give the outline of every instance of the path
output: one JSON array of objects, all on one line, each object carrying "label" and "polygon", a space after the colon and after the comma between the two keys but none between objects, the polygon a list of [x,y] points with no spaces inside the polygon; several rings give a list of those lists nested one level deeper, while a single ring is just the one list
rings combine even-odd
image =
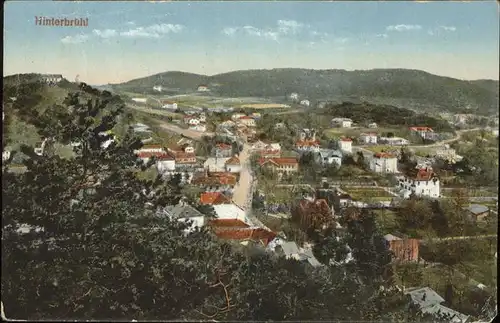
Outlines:
[{"label": "path", "polygon": [[249,144],[245,143],[243,146],[243,150],[240,152],[239,156],[241,167],[240,176],[239,181],[235,187],[233,194],[233,203],[239,206],[245,211],[247,216],[254,225],[265,228],[267,227],[264,224],[254,216],[251,214],[252,200],[253,196],[253,192],[256,182],[253,178],[251,169],[250,160],[251,153]]}]

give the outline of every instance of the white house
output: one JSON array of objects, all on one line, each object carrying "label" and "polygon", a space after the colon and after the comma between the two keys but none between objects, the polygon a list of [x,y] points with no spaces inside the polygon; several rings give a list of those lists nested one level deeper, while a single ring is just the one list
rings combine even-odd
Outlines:
[{"label": "white house", "polygon": [[178,205],[173,205],[167,206],[157,211],[157,216],[166,216],[172,219],[176,219],[180,222],[191,222],[190,227],[185,230],[185,234],[194,231],[196,227],[200,228],[204,226],[206,222],[205,215],[200,212],[193,207],[181,201]]},{"label": "white house", "polygon": [[319,149],[315,154],[315,162],[321,165],[330,165],[334,163],[340,167],[342,164],[342,159],[343,155],[341,151],[340,150],[324,149]]},{"label": "white house", "polygon": [[351,154],[352,152],[352,139],[348,138],[340,138],[337,142],[337,144],[340,150],[345,153]]},{"label": "white house", "polygon": [[359,138],[360,143],[365,144],[377,144],[377,134],[375,133],[362,133]]},{"label": "white house", "polygon": [[206,130],[206,125],[204,124],[199,124],[197,125],[193,125],[188,128],[191,130],[192,130],[200,132],[206,132],[207,128]]},{"label": "white house", "polygon": [[435,150],[435,156],[439,158],[447,161],[453,163],[457,162],[463,159],[463,157],[457,154],[456,155],[456,150],[452,148],[451,149],[449,145],[445,145],[442,147],[440,147]]},{"label": "white house", "polygon": [[187,115],[184,119],[184,123],[185,123],[191,126],[199,125],[201,121],[196,117],[188,116]]},{"label": "white house", "polygon": [[299,97],[298,93],[291,93],[289,97],[290,97],[290,99],[294,100],[298,100],[299,98]]},{"label": "white house", "polygon": [[245,114],[241,113],[233,113],[231,117],[232,121],[236,121],[235,122],[241,118],[242,117],[246,116]]},{"label": "white house", "polygon": [[6,161],[10,159],[11,153],[10,151],[6,150],[2,152],[2,161]]},{"label": "white house", "polygon": [[149,145],[144,145],[139,149],[134,151],[135,154],[144,152],[167,153],[161,145],[151,144]]},{"label": "white house", "polygon": [[58,83],[63,79],[62,75],[58,74],[47,74],[42,76],[42,80],[47,83]]},{"label": "white house", "polygon": [[370,128],[374,129],[378,128],[378,127],[377,123],[370,123],[368,126],[368,128]]},{"label": "white house", "polygon": [[206,122],[206,114],[203,112],[199,114],[198,119],[201,121],[199,122],[204,122],[202,123]]},{"label": "white house", "polygon": [[403,146],[408,145],[410,144],[409,140],[403,138],[397,137],[380,137],[378,141],[380,143],[384,143],[388,145]]},{"label": "white house", "polygon": [[437,198],[440,197],[440,182],[437,176],[430,167],[419,168],[414,176],[405,176],[399,179],[399,182],[397,187],[400,191],[403,198],[409,198],[413,194],[417,196],[425,196],[433,198]]},{"label": "white house", "polygon": [[154,92],[155,91],[161,92],[163,89],[161,85],[155,85],[153,88]]},{"label": "white house", "polygon": [[139,103],[145,103],[147,102],[147,98],[132,98],[132,101]]},{"label": "white house", "polygon": [[172,101],[162,101],[162,108],[172,110],[176,110],[178,107],[177,103]]},{"label": "white house", "polygon": [[253,225],[253,223],[247,218],[245,210],[244,210],[240,207],[234,204],[222,204],[218,205],[213,205],[214,210],[217,218],[220,219],[236,219],[251,225]]},{"label": "white house", "polygon": [[310,101],[308,100],[301,100],[300,102],[300,106],[301,105],[309,107],[310,105]]},{"label": "white house", "polygon": [[206,92],[210,91],[208,87],[209,86],[203,85],[199,85],[197,89],[200,92]]},{"label": "white house", "polygon": [[310,140],[301,140],[297,141],[295,146],[296,150],[300,153],[311,152],[315,152],[319,151],[320,147],[320,143],[318,140],[314,140],[308,139]]},{"label": "white house", "polygon": [[433,131],[433,129],[429,127],[411,127],[408,129],[412,132],[417,134],[423,138],[426,138],[428,133],[432,133]]},{"label": "white house", "polygon": [[382,153],[376,153],[370,161],[370,168],[373,172],[380,173],[398,173],[397,164],[397,157],[393,154],[381,152]]},{"label": "white house", "polygon": [[235,173],[239,173],[241,170],[241,165],[240,161],[238,157],[235,156],[230,158],[225,162],[225,170],[228,172]]},{"label": "white house", "polygon": [[352,127],[352,123],[353,123],[352,119],[348,118],[333,118],[331,121],[332,125],[335,127],[349,128]]},{"label": "white house", "polygon": [[256,125],[255,119],[249,116],[243,116],[238,119],[238,122],[245,125],[246,126],[251,127],[255,127]]},{"label": "white house", "polygon": [[170,154],[164,154],[157,156],[156,168],[159,174],[164,174],[168,172],[176,170],[175,169],[175,159],[174,157],[169,155]]},{"label": "white house", "polygon": [[204,163],[203,167],[208,170],[212,172],[224,172],[226,169],[226,162],[232,158],[230,157],[208,157]]}]

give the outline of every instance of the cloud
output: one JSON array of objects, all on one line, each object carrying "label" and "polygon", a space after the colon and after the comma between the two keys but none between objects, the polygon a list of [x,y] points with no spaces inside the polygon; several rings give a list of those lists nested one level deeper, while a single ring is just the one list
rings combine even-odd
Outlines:
[{"label": "cloud", "polygon": [[116,30],[112,29],[100,30],[94,29],[93,32],[93,34],[101,38],[109,38],[114,37],[118,35],[118,33]]},{"label": "cloud", "polygon": [[278,20],[275,27],[269,28],[259,28],[252,26],[248,25],[240,27],[225,27],[222,31],[222,33],[228,36],[233,36],[238,33],[244,34],[256,37],[277,41],[283,36],[291,35],[295,35],[301,32],[307,28],[309,28],[309,26],[299,22],[292,20]]},{"label": "cloud", "polygon": [[376,36],[377,38],[381,38],[385,39],[389,37],[388,34],[383,33],[381,34],[377,34]]},{"label": "cloud", "polygon": [[81,35],[70,36],[66,36],[60,40],[62,41],[60,42],[67,44],[74,44],[83,43],[87,41],[89,37],[90,36],[83,34],[79,34]]},{"label": "cloud", "polygon": [[337,42],[335,43],[344,44],[348,42],[349,40],[349,38],[337,38],[333,41]]},{"label": "cloud", "polygon": [[139,27],[125,31],[120,33],[121,36],[135,38],[159,38],[166,34],[173,33],[177,33],[181,32],[184,28],[184,26],[177,24],[158,24],[145,27]]},{"label": "cloud", "polygon": [[396,31],[400,32],[405,31],[422,30],[422,26],[418,25],[412,25],[400,24],[398,25],[391,25],[386,27],[386,30],[389,31]]},{"label": "cloud", "polygon": [[130,25],[135,25],[135,22],[133,21],[129,21],[125,24]]},{"label": "cloud", "polygon": [[277,24],[279,33],[285,35],[291,33],[291,34],[295,34],[301,29],[305,27],[305,25],[296,21],[292,20],[278,20]]},{"label": "cloud", "polygon": [[445,31],[453,32],[456,31],[456,27],[452,26],[440,26],[439,28]]}]

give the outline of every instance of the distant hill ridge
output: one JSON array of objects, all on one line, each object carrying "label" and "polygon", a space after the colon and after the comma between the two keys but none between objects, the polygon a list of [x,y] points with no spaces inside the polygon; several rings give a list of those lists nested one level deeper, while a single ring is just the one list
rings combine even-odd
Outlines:
[{"label": "distant hill ridge", "polygon": [[209,76],[177,71],[166,72],[132,80],[121,84],[112,84],[113,88],[120,90],[147,90],[156,85],[161,85],[167,89],[173,89],[181,93],[194,92],[200,84],[208,84],[213,95],[229,97],[283,97],[294,92],[314,102],[350,97],[359,98],[368,101],[405,107],[419,110],[424,107],[460,112],[465,109],[482,114],[498,113],[499,82],[495,80],[478,80],[470,81],[435,75],[424,71],[407,69],[380,69],[347,71],[338,69],[322,70],[291,68],[279,68],[264,70],[241,70]]}]

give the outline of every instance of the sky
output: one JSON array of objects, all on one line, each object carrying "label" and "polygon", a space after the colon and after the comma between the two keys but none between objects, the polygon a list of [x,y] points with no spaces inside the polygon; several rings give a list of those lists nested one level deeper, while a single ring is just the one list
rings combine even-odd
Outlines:
[{"label": "sky", "polygon": [[[481,2],[216,2],[88,2],[10,1],[4,4],[4,76],[19,73],[58,73],[71,80],[78,76],[78,80],[93,84],[117,83],[166,71],[181,71],[209,75],[237,70],[282,68],[339,69],[354,70],[380,68],[397,68],[420,69],[434,74],[463,79],[499,79],[499,10],[495,1]],[[34,19],[38,16],[53,18],[88,18],[88,27],[61,27],[37,26]]]}]

